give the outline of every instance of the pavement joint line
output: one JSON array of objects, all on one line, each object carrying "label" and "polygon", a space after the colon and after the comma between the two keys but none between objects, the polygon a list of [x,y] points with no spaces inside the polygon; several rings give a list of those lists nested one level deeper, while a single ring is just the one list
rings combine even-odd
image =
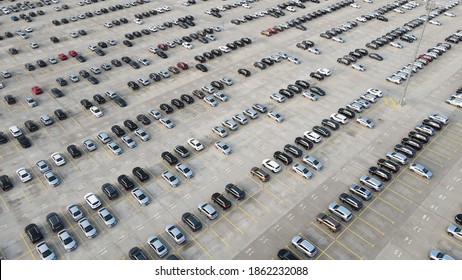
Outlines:
[{"label": "pavement joint line", "polygon": [[396,181],[409,188],[420,194],[421,192],[421,191],[417,189],[411,185],[410,185],[407,183],[399,179],[396,179]]},{"label": "pavement joint line", "polygon": [[240,212],[241,211],[254,221],[254,223],[258,223],[258,221],[254,218],[246,211],[239,206],[241,205],[237,205],[236,208],[239,208]]},{"label": "pavement joint line", "polygon": [[27,199],[25,200],[29,202],[30,201],[23,189],[24,186],[20,185],[22,186],[19,186],[19,188],[23,194],[25,199]]},{"label": "pavement joint line", "polygon": [[294,193],[296,192],[294,189],[286,184],[285,183],[274,176],[273,177],[273,178],[284,186],[287,188],[285,189],[288,189]]},{"label": "pavement joint line", "polygon": [[[402,214],[404,213],[404,210],[403,210],[391,203],[387,200],[380,197],[378,197],[376,198],[383,202],[387,204],[398,211]],[[372,210],[383,217],[390,221],[390,222],[394,224],[394,221],[385,216],[379,212],[373,209],[373,208],[369,208]]]},{"label": "pavement joint line", "polygon": [[456,131],[452,129],[450,129],[446,127],[445,131],[448,130],[446,131],[450,131],[456,134],[459,134],[459,137],[462,137],[462,132]]},{"label": "pavement joint line", "polygon": [[349,228],[348,231],[352,232],[355,235],[366,243],[373,248],[376,245],[370,242],[360,235],[354,231]]},{"label": "pavement joint line", "polygon": [[444,147],[444,149],[450,151],[454,153],[458,152],[460,150],[457,150],[451,149],[451,146],[444,145],[440,143],[436,142],[433,142],[430,144],[434,145],[432,144],[438,145]]},{"label": "pavement joint line", "polygon": [[254,179],[253,180],[253,176],[249,175],[248,175],[252,180],[253,181],[262,188],[260,189],[263,190],[264,190],[276,198],[281,202],[283,200],[271,191],[267,189],[264,185],[258,182]]},{"label": "pavement joint line", "polygon": [[441,135],[441,137],[446,139],[457,144],[461,145],[462,147],[462,143],[458,141],[443,135]]},{"label": "pavement joint line", "polygon": [[254,197],[255,194],[259,193],[262,189],[259,189],[256,193],[250,196],[249,195],[249,199],[252,199],[259,204],[265,208],[267,212],[271,212],[271,209],[269,208]]},{"label": "pavement joint line", "polygon": [[[419,155],[419,157],[421,157],[441,167],[445,167],[445,166],[437,162],[422,155]],[[441,154],[440,155],[441,157]]]},{"label": "pavement joint line", "polygon": [[225,220],[226,220],[234,227],[242,234],[244,234],[244,233],[240,228],[227,218],[227,215],[229,214],[226,214],[222,215]]}]

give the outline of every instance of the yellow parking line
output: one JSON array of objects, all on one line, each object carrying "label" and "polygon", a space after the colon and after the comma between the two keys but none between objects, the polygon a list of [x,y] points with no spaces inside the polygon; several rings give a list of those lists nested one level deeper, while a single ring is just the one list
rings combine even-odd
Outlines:
[{"label": "yellow parking line", "polygon": [[372,208],[369,207],[369,210],[371,210],[376,213],[376,214],[380,216],[386,220],[393,224],[396,222],[392,220],[391,220],[381,213],[377,211]]},{"label": "yellow parking line", "polygon": [[387,96],[383,98],[384,101],[387,106],[388,104],[388,97]]},{"label": "yellow parking line", "polygon": [[389,97],[390,100],[394,108],[395,107],[396,109],[397,105],[393,98],[391,97]]},{"label": "yellow parking line", "polygon": [[288,189],[292,192],[294,192],[295,194],[296,190],[295,190],[291,187],[286,184],[285,183],[274,176],[273,175],[273,179],[274,179],[282,184]]},{"label": "yellow parking line", "polygon": [[34,260],[36,259],[35,256],[30,248],[30,247],[27,242],[23,234],[21,233],[22,240],[23,240],[26,245],[27,248],[30,254],[33,258]]},{"label": "yellow parking line", "polygon": [[254,218],[247,212],[238,205],[237,205],[235,209],[238,208],[240,210],[246,215],[254,221],[254,223],[258,223],[258,221]]},{"label": "yellow parking line", "polygon": [[331,234],[330,233],[326,231],[317,224],[319,223],[311,222],[311,225],[315,226],[317,228],[321,231],[328,236],[333,239],[335,239],[335,237],[331,236]]},{"label": "yellow parking line", "polygon": [[406,200],[410,203],[412,203],[412,200],[404,196],[398,192],[394,190],[389,187],[387,187],[386,190],[389,191],[390,191],[398,195]]},{"label": "yellow parking line", "polygon": [[155,259],[151,253],[150,253],[152,250],[150,246],[148,245],[146,245],[148,247],[146,250],[145,245],[145,244],[142,244],[140,247],[145,251],[152,260],[156,260]]},{"label": "yellow parking line", "polygon": [[55,248],[55,250],[53,250],[55,253],[57,257],[58,260],[60,256],[58,253],[58,247],[60,246],[62,246],[60,243],[59,246],[57,244],[55,241],[56,238],[54,237],[52,238],[51,239],[51,240]]},{"label": "yellow parking line", "polygon": [[435,161],[428,158],[424,156],[420,155],[418,156],[421,157],[437,165],[441,167],[444,167],[444,165],[440,164],[441,163],[435,162]]},{"label": "yellow parking line", "polygon": [[0,196],[1,199],[7,210],[7,212],[10,212],[10,210],[7,204],[3,198],[3,196]]},{"label": "yellow parking line", "polygon": [[50,192],[48,190],[42,181],[33,168],[31,168],[32,172],[37,179],[40,183],[43,188],[46,192]]},{"label": "yellow parking line", "polygon": [[373,229],[379,233],[380,233],[383,237],[384,233],[378,229],[374,226],[370,224],[370,223],[358,216],[357,219],[361,220],[363,222]]},{"label": "yellow parking line", "polygon": [[214,259],[214,258],[201,244],[195,239],[192,240],[200,247],[198,248],[200,248],[207,254],[210,259]]},{"label": "yellow parking line", "polygon": [[[380,197],[378,197],[379,200],[387,204],[398,211],[402,213],[404,213],[404,211],[398,207],[386,200]],[[393,223],[395,222],[390,219],[384,216],[380,213],[371,208],[371,210],[372,210],[378,214],[379,214],[388,220],[392,223]]]},{"label": "yellow parking line", "polygon": [[360,260],[364,259],[363,258],[354,252],[349,248],[342,243],[343,242],[337,241],[337,243],[344,247],[346,249],[350,252]]},{"label": "yellow parking line", "polygon": [[407,174],[411,175],[412,176],[417,179],[423,183],[427,184],[428,186],[429,182],[427,180],[422,178],[423,177],[417,176],[417,174],[416,173],[411,171],[407,169]]},{"label": "yellow parking line", "polygon": [[208,229],[209,230],[217,237],[219,238],[221,242],[225,244],[226,247],[230,246],[229,245],[220,235],[211,228],[209,227],[207,227]]},{"label": "yellow parking line", "polygon": [[[271,209],[269,208],[254,197],[254,194],[248,197],[250,198],[247,200],[252,199],[259,204],[265,208],[267,212],[271,212]],[[262,189],[258,190],[255,194],[259,193],[261,190]]]},{"label": "yellow parking line", "polygon": [[457,131],[450,129],[447,127],[443,130],[447,130],[460,135],[461,136],[462,136],[462,132]]},{"label": "yellow parking line", "polygon": [[258,185],[260,186],[262,190],[264,190],[279,200],[279,202],[282,202],[282,199],[272,192],[265,187],[265,186],[258,182],[254,179],[253,180],[253,176],[249,175],[248,175],[251,179],[253,181]]},{"label": "yellow parking line", "polygon": [[375,245],[367,240],[357,233],[349,228],[348,231],[351,232],[366,243],[373,248]]},{"label": "yellow parking line", "polygon": [[397,181],[409,188],[417,192],[417,193],[421,193],[421,191],[412,186],[405,182],[400,180],[401,179],[396,179],[396,181]]},{"label": "yellow parking line", "polygon": [[462,249],[462,245],[458,242],[454,240],[456,239],[453,237],[451,237],[446,234],[442,234],[443,238],[449,241],[458,247]]},{"label": "yellow parking line", "polygon": [[[452,148],[451,146],[447,146],[437,142],[432,142],[431,145],[435,144],[438,145],[439,145],[445,148],[445,150],[451,151],[453,153],[459,152],[457,151],[459,150],[451,149]],[[428,147],[427,149],[429,149]]]},{"label": "yellow parking line", "polygon": [[[426,150],[434,153],[438,155],[447,159],[448,160],[452,159],[451,158],[447,156],[442,154],[442,153],[436,151],[429,148],[426,149]],[[456,152],[455,150],[454,152]]]},{"label": "yellow parking line", "polygon": [[62,126],[60,122],[56,122],[61,128],[62,130],[63,128],[64,132],[67,132],[67,130]]},{"label": "yellow parking line", "polygon": [[244,233],[241,229],[226,217],[228,215],[223,215],[221,216],[225,219],[232,225],[242,234]]},{"label": "yellow parking line", "polygon": [[440,134],[438,135],[448,140],[457,144],[462,145],[462,143],[456,140],[446,136]]},{"label": "yellow parking line", "polygon": [[22,187],[21,185],[19,188],[23,194],[26,200],[26,201],[30,201],[27,196]]}]

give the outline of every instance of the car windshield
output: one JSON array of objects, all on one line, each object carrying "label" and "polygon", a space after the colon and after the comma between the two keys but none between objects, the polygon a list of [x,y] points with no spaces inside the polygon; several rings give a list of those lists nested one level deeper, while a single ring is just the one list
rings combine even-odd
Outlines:
[{"label": "car windshield", "polygon": [[179,239],[183,238],[183,234],[182,233],[178,233],[176,236],[177,239]]},{"label": "car windshield", "polygon": [[85,230],[85,232],[91,232],[89,231],[93,230],[93,226],[89,224],[89,225],[84,228]]},{"label": "car windshield", "polygon": [[165,249],[165,247],[163,245],[159,247],[158,250],[160,252],[164,251]]},{"label": "car windshield", "polygon": [[190,172],[190,169],[188,167],[184,167],[186,168],[183,168],[183,171],[186,173]]},{"label": "car windshield", "polygon": [[48,249],[42,253],[42,256],[46,258],[47,257],[51,255],[53,253]]},{"label": "car windshield", "polygon": [[225,151],[226,150],[229,148],[227,145],[222,145],[222,147]]},{"label": "car windshield", "polygon": [[421,170],[425,173],[428,173],[428,169],[424,168]]},{"label": "car windshield", "polygon": [[71,237],[67,237],[64,241],[63,239],[63,243],[66,245],[72,242],[73,241]]},{"label": "car windshield", "polygon": [[108,212],[106,216],[104,216],[104,220],[107,221],[111,220],[111,219],[114,217],[110,214]]},{"label": "car windshield", "polygon": [[313,160],[312,163],[316,165],[320,163],[316,160]]},{"label": "car windshield", "polygon": [[145,199],[147,197],[143,194],[139,194],[138,198],[141,200]]}]

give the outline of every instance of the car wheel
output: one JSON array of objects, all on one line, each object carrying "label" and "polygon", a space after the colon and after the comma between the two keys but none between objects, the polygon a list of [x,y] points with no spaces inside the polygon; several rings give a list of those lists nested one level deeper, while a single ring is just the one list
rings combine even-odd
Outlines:
[{"label": "car wheel", "polygon": [[450,236],[453,236],[453,234],[448,232],[449,237]]}]

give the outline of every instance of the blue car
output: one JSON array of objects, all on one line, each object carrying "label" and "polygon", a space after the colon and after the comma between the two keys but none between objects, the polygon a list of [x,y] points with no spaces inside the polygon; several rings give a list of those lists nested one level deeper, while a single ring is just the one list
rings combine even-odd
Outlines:
[{"label": "blue car", "polygon": [[16,16],[11,16],[11,18],[13,21],[17,21],[20,19]]}]

